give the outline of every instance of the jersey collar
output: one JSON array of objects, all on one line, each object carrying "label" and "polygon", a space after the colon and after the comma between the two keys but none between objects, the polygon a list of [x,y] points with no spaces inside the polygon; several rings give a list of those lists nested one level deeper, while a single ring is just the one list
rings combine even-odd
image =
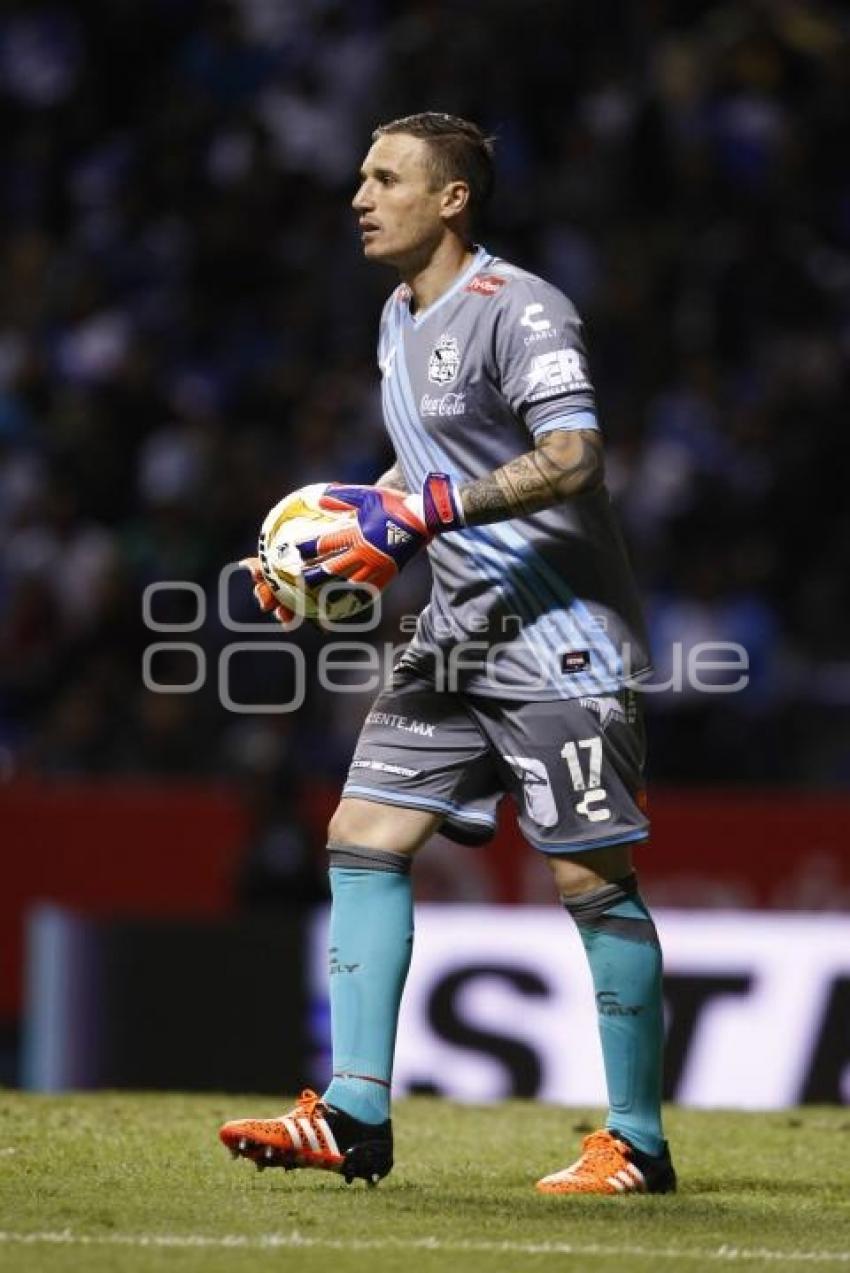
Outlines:
[{"label": "jersey collar", "polygon": [[409,306],[409,297],[405,307],[406,320],[412,327],[417,328],[428,318],[456,294],[463,287],[470,281],[474,274],[486,264],[495,259],[483,246],[476,245],[475,255],[469,265],[440,297],[425,309],[413,315]]}]

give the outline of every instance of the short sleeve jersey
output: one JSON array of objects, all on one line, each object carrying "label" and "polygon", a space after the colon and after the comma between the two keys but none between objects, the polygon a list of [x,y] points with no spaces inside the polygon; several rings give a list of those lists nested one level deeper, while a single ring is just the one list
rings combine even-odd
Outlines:
[{"label": "short sleeve jersey", "polygon": [[[572,498],[539,513],[441,535],[428,547],[434,588],[402,662],[433,677],[435,663],[447,686],[494,698],[550,700],[609,692],[648,670],[647,644],[639,599],[606,491]],[[381,320],[379,347],[384,420],[409,491],[418,490],[428,471],[443,471],[462,484],[483,477],[529,449],[547,430],[598,428],[579,316],[568,298],[543,280],[479,249],[469,266],[431,307],[412,315],[409,289],[401,284],[388,299]]]}]

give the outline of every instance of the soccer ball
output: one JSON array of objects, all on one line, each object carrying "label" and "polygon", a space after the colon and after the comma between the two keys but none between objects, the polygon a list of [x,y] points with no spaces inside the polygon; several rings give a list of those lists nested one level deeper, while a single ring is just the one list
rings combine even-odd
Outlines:
[{"label": "soccer ball", "polygon": [[356,523],[356,515],[322,508],[319,501],[327,488],[326,483],[315,483],[293,491],[272,508],[265,518],[259,536],[258,553],[263,576],[279,602],[291,611],[320,623],[344,621],[372,605],[376,596],[376,589],[360,584],[351,584],[344,580],[331,580],[317,588],[309,587],[302,578],[303,562],[298,545],[333,530],[341,530]]}]

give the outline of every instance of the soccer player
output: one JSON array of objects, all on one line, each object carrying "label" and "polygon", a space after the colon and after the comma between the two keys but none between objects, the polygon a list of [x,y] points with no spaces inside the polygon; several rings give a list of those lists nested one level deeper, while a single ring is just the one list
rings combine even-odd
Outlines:
[{"label": "soccer player", "polygon": [[[473,123],[443,114],[425,112],[377,128],[354,201],[366,259],[394,266],[402,279],[383,309],[379,346],[384,416],[397,461],[374,487],[328,486],[327,507],[356,511],[357,528],[308,547],[308,581],[342,577],[386,584],[415,552],[428,545],[433,591],[412,640],[367,717],[329,835],[331,889],[330,959],[333,1077],[323,1097],[306,1090],[292,1111],[279,1119],[229,1121],[219,1134],[230,1150],[263,1165],[325,1168],[375,1183],[392,1167],[390,1088],[397,1019],[413,941],[411,858],[437,830],[468,844],[490,838],[500,797],[514,795],[524,836],[549,862],[560,899],[579,929],[593,978],[610,1107],[605,1128],[587,1136],[577,1161],[536,1182],[543,1194],[667,1192],[677,1183],[661,1124],[662,964],[657,932],[636,884],[631,847],[649,836],[642,795],[644,738],[633,680],[649,667],[639,602],[604,485],[603,451],[578,315],[560,291],[473,243],[472,224],[492,185],[492,144]],[[252,559],[258,601],[285,618]]]}]

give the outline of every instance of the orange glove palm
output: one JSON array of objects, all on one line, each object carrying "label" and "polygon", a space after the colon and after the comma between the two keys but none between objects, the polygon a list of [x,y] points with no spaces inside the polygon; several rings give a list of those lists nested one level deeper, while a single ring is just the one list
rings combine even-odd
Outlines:
[{"label": "orange glove palm", "polygon": [[283,605],[278,601],[269,585],[264,579],[258,557],[247,557],[239,562],[240,566],[248,570],[254,583],[253,593],[261,610],[265,613],[270,613],[279,623],[286,625],[294,618],[294,612]]}]

